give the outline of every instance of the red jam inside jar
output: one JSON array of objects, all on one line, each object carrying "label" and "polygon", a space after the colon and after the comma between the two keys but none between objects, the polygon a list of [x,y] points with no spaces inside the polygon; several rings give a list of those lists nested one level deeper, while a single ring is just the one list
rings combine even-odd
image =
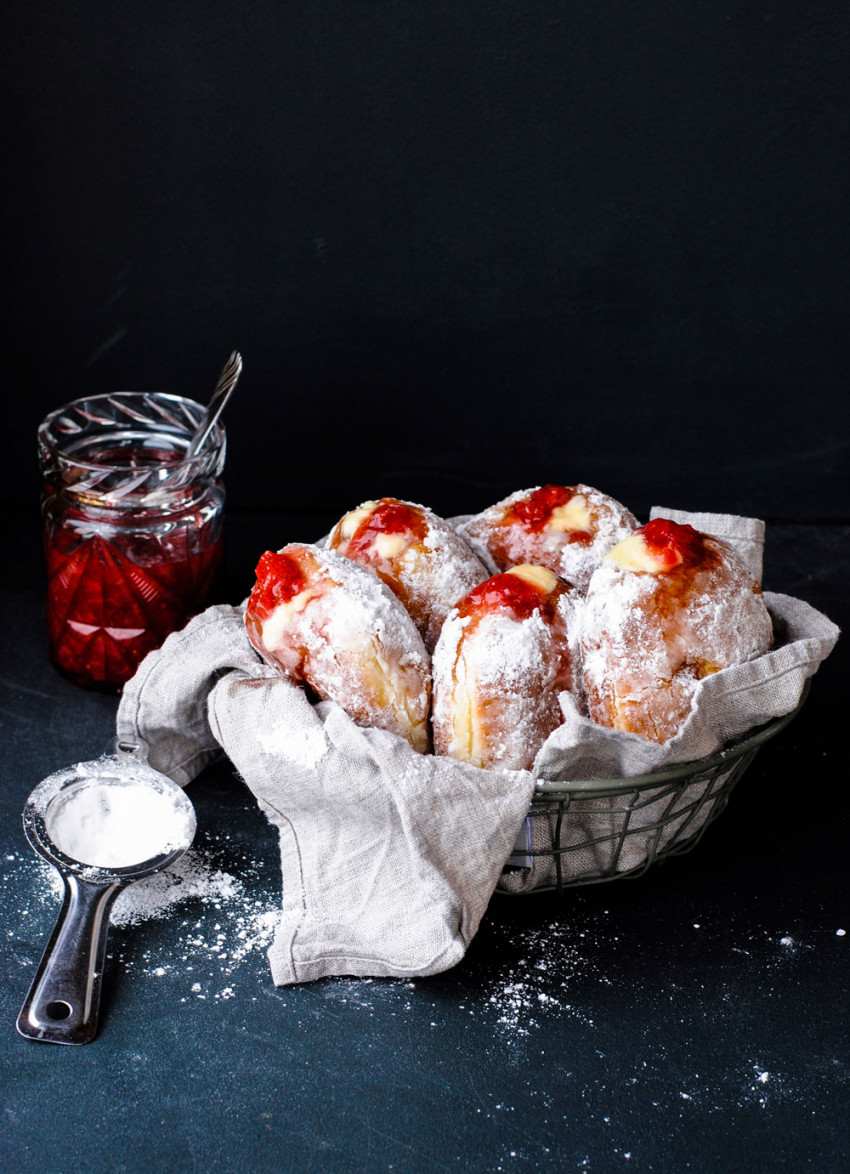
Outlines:
[{"label": "red jam inside jar", "polygon": [[[182,416],[176,409],[192,403],[178,397],[122,393],[77,401],[47,418],[39,431],[39,446],[46,482],[42,500],[43,540],[47,574],[47,630],[51,657],[61,673],[82,686],[109,692],[119,691],[145,656],[205,606],[222,560],[224,491],[217,477],[223,465],[223,432],[213,440],[213,450],[187,459],[185,449],[193,416]],[[151,400],[162,400],[173,419],[171,429],[158,436],[156,429],[167,425]],[[149,418],[149,429],[140,426],[139,414]]]}]

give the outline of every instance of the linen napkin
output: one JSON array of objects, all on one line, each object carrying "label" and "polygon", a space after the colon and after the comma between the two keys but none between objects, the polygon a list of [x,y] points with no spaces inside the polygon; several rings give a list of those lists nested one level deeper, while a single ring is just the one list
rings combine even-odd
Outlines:
[{"label": "linen napkin", "polygon": [[[333,975],[406,976],[434,974],[455,965],[466,951],[494,890],[525,891],[553,883],[553,858],[533,858],[522,867],[502,872],[518,838],[535,850],[552,849],[559,815],[526,820],[538,780],[626,778],[712,754],[732,738],[796,708],[806,682],[834,646],[839,629],[803,601],[765,593],[777,636],[774,650],[755,660],[706,678],[699,687],[690,716],[678,736],[661,746],[634,735],[597,726],[579,713],[571,694],[560,695],[564,723],[544,742],[531,771],[485,771],[434,755],[423,756],[389,732],[359,727],[334,702],[311,703],[301,688],[263,664],[246,639],[242,607],[211,607],[149,655],[124,690],[117,717],[117,741],[138,746],[150,764],[185,785],[224,750],[279,833],[283,889],[281,918],[269,955],[273,980],[280,985]],[[563,858],[563,881],[591,878],[615,863],[621,871],[634,867],[683,827],[695,835],[712,810],[700,801],[708,782],[699,781],[670,797],[669,787],[649,792],[629,815],[629,834],[624,841],[617,800],[576,801],[559,829],[560,842],[581,846]],[[764,527],[758,520],[658,509],[653,512],[716,534],[734,545],[756,575],[760,574]],[[659,842],[656,824],[662,813],[667,821]]]},{"label": "linen napkin", "polygon": [[208,609],[146,658],[123,692],[117,719],[118,743],[138,747],[150,765],[185,785],[224,750],[281,836],[282,916],[268,956],[274,983],[284,985],[332,975],[411,976],[435,974],[458,963],[473,938],[530,804],[535,782],[532,773],[482,771],[446,758],[419,755],[402,739],[381,730],[360,728],[333,702],[310,703],[302,689],[261,662],[247,640],[242,608],[219,606]]}]

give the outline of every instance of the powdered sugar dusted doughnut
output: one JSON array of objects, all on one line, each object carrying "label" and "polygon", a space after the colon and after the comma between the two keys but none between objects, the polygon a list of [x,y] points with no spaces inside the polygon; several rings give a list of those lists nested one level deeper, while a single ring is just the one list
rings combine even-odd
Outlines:
[{"label": "powdered sugar dusted doughnut", "polygon": [[580,484],[573,486],[548,485],[515,493],[457,527],[476,550],[488,558],[496,570],[505,570],[514,565],[532,563],[547,567],[581,589],[586,590],[589,580],[605,553],[637,527],[639,522],[623,505],[592,487]]},{"label": "powdered sugar dusted doughnut", "polygon": [[772,623],[756,580],[733,550],[722,541],[667,519],[655,519],[610,550],[590,581],[583,614],[581,641],[584,683],[590,717],[599,724],[636,733],[660,743],[674,736],[687,716],[702,678],[765,653],[772,645]]},{"label": "powdered sugar dusted doughnut", "polygon": [[304,544],[290,544],[278,552],[264,552],[257,567],[257,581],[246,608],[246,627],[250,641],[265,660],[299,682],[306,682],[321,698],[336,701],[359,724],[386,729],[408,740],[417,751],[427,753],[430,698],[430,659],[414,623],[398,599],[372,573],[335,552]]},{"label": "powdered sugar dusted doughnut", "polygon": [[454,603],[489,575],[466,541],[455,532],[450,525],[427,508],[386,496],[377,502],[369,501],[344,516],[331,533],[329,546],[349,558],[373,569],[403,603],[417,625],[428,649],[433,650],[445,619]]},{"label": "powdered sugar dusted doughnut", "polygon": [[529,769],[543,741],[562,721],[558,692],[575,688],[578,676],[575,610],[580,598],[577,591],[545,567],[522,565],[487,580],[475,588],[449,613],[433,657],[434,699],[432,719],[435,751],[483,768]]}]

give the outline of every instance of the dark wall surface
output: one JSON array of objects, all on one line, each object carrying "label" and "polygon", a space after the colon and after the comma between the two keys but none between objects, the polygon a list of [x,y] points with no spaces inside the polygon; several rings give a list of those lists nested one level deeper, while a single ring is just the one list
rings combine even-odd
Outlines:
[{"label": "dark wall surface", "polygon": [[848,370],[848,16],[844,3],[746,2],[626,5],[608,0],[474,3],[319,0],[315,3],[54,3],[5,6],[1,24],[6,223],[4,308],[8,461],[0,497],[26,503],[38,492],[33,433],[42,414],[81,393],[151,387],[206,398],[230,349],[241,349],[246,371],[228,414],[230,502],[236,509],[346,510],[367,496],[395,492],[452,513],[481,507],[512,489],[552,480],[596,484],[644,515],[652,503],[808,520],[850,518]]}]

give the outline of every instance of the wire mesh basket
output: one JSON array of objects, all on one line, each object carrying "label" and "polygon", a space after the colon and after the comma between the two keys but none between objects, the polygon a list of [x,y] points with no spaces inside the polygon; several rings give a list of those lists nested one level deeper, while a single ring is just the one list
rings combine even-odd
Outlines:
[{"label": "wire mesh basket", "polygon": [[514,895],[550,891],[641,875],[657,860],[684,853],[695,847],[708,825],[722,812],[733,789],[761,747],[788,725],[806,701],[808,683],[795,710],[765,725],[710,757],[630,778],[568,781],[538,781],[535,797],[516,846],[500,878],[496,891]]}]

